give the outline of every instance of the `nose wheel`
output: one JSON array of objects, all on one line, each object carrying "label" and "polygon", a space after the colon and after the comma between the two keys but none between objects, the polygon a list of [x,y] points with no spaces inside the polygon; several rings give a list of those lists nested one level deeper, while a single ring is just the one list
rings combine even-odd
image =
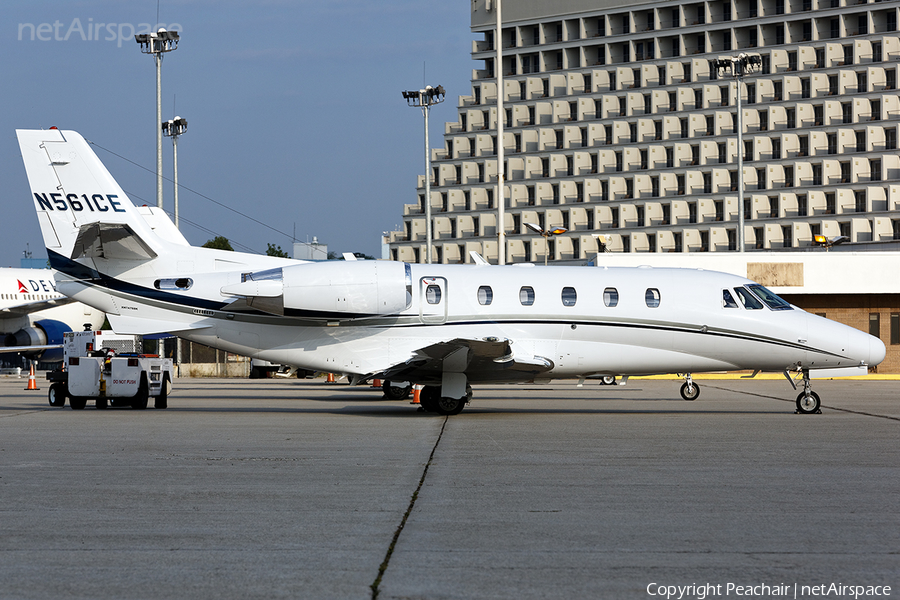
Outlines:
[{"label": "nose wheel", "polygon": [[810,390],[809,392],[801,392],[796,399],[797,413],[800,414],[821,414],[820,405],[820,399],[817,393]]},{"label": "nose wheel", "polygon": [[804,389],[798,396],[796,400],[797,414],[821,414],[820,405],[820,397],[811,389],[811,385],[808,368],[803,370],[803,383]]}]

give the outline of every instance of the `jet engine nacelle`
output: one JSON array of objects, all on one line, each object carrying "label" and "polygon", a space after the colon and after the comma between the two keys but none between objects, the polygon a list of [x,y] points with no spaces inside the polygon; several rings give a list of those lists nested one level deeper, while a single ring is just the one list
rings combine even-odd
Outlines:
[{"label": "jet engine nacelle", "polygon": [[[62,344],[65,333],[72,331],[70,327],[64,323],[50,319],[35,322],[33,326],[25,327],[14,333],[8,334],[3,342],[6,347],[16,346],[38,346]],[[49,349],[35,352],[33,357],[39,357],[42,362],[57,362],[62,361],[63,357],[62,347],[57,349]],[[22,353],[28,355],[32,353]]]},{"label": "jet engine nacelle", "polygon": [[310,318],[343,319],[396,314],[406,309],[411,303],[411,278],[409,266],[404,263],[384,261],[330,261],[319,263],[305,264],[283,268],[283,303],[285,314]]}]

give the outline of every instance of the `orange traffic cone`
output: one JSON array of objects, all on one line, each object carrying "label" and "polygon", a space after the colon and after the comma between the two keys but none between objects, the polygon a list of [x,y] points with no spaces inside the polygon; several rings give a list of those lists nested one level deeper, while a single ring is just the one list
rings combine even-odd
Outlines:
[{"label": "orange traffic cone", "polygon": [[374,388],[381,388],[382,386],[382,381],[379,379],[373,379],[373,381],[371,387]]},{"label": "orange traffic cone", "polygon": [[420,404],[420,392],[421,386],[417,385],[413,385],[413,399],[411,403],[412,404]]},{"label": "orange traffic cone", "polygon": [[36,386],[35,370],[33,361],[31,364],[29,376],[27,386],[24,390],[36,390],[40,389]]},{"label": "orange traffic cone", "polygon": [[326,378],[326,382],[329,383],[335,383],[335,377],[333,373],[328,373]]}]

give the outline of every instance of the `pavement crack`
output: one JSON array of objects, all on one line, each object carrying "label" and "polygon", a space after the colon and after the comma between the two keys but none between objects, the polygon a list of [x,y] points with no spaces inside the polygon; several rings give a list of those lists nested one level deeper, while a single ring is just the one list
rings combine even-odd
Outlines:
[{"label": "pavement crack", "polygon": [[407,509],[394,533],[393,537],[378,571],[377,575],[374,581],[370,586],[372,593],[371,600],[377,600],[380,592],[380,584],[389,564],[391,558],[399,538],[415,505],[419,493],[423,485],[449,418],[445,416],[441,429],[432,449],[417,486],[410,499]]}]

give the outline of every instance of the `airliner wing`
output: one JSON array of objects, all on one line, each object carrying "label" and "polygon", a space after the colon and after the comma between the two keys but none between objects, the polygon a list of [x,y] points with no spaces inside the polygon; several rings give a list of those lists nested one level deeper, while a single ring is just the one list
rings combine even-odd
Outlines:
[{"label": "airliner wing", "polygon": [[74,302],[71,298],[62,297],[56,299],[26,302],[19,304],[5,307],[0,310],[0,318],[7,318],[15,316],[25,316],[37,312],[60,306]]},{"label": "airliner wing", "polygon": [[27,352],[36,352],[54,349],[63,348],[63,344],[48,344],[46,345],[13,346],[0,346],[0,354]]},{"label": "airliner wing", "polygon": [[464,373],[469,382],[488,381],[530,381],[536,376],[553,368],[553,363],[548,359],[536,356],[526,358],[514,356],[511,350],[509,340],[496,338],[478,339],[457,338],[449,341],[436,343],[416,350],[412,358],[372,376],[381,379],[392,379],[396,381],[410,380],[426,383],[440,383],[444,372]]}]

